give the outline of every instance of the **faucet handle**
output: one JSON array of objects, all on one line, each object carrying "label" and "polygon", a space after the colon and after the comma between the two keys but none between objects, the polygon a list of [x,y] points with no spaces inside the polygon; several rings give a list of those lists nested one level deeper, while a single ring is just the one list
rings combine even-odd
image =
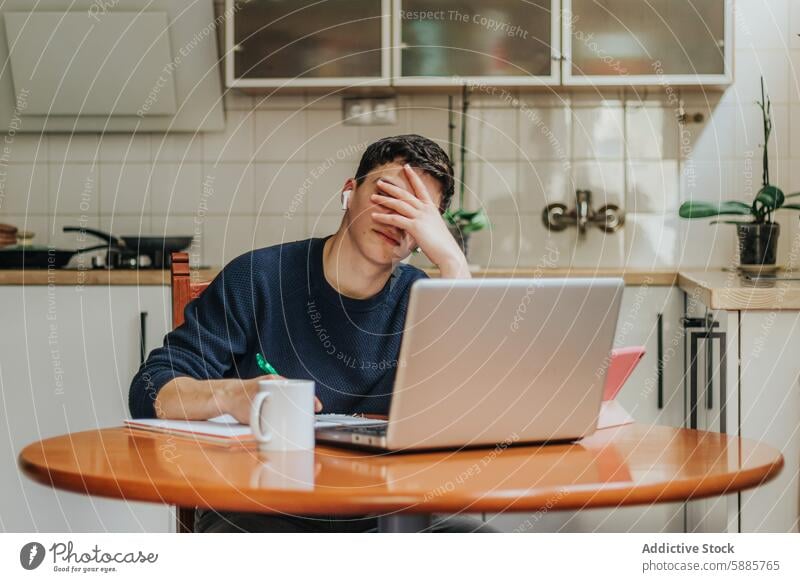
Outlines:
[{"label": "faucet handle", "polygon": [[597,210],[591,220],[602,230],[608,233],[612,233],[617,231],[624,225],[625,217],[625,213],[616,204],[609,204],[601,207]]},{"label": "faucet handle", "polygon": [[542,221],[547,228],[552,231],[564,231],[570,224],[574,224],[574,216],[570,218],[570,214],[567,210],[567,206],[561,203],[551,203],[544,208],[542,214]]}]

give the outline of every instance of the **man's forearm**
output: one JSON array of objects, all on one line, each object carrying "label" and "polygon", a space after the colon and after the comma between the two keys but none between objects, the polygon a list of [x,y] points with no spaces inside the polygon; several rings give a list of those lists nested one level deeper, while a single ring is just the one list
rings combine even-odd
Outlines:
[{"label": "man's forearm", "polygon": [[456,279],[468,279],[472,277],[468,264],[463,254],[460,256],[448,261],[444,261],[439,266],[441,278]]},{"label": "man's forearm", "polygon": [[226,412],[231,379],[199,380],[188,377],[176,377],[165,384],[159,391],[154,404],[157,418],[170,419],[204,420],[218,416]]}]

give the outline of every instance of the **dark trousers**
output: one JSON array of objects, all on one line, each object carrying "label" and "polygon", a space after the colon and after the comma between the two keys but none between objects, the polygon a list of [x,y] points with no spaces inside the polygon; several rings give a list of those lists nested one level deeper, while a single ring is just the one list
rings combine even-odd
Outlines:
[{"label": "dark trousers", "polygon": [[[198,508],[195,511],[195,533],[297,533],[308,532],[353,533],[377,532],[378,518],[370,515],[353,517],[337,516],[300,516],[267,514],[244,512],[218,511]],[[497,531],[479,519],[469,516],[433,515],[431,525],[427,531],[445,533],[488,533]]]}]

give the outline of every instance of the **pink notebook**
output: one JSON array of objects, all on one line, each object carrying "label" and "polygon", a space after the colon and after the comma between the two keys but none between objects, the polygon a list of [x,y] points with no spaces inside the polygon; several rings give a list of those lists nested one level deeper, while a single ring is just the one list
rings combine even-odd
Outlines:
[{"label": "pink notebook", "polygon": [[645,348],[641,346],[628,347],[613,349],[612,351],[604,389],[603,401],[613,400],[619,392],[630,375],[638,363],[645,353]]}]

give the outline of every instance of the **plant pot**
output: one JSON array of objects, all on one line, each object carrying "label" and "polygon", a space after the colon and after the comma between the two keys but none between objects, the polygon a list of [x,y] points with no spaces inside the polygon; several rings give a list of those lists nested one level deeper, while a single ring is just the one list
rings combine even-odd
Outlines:
[{"label": "plant pot", "polygon": [[737,233],[740,255],[740,264],[748,266],[753,265],[775,265],[777,255],[777,243],[780,232],[780,224],[774,222],[737,224]]},{"label": "plant pot", "polygon": [[464,256],[468,258],[468,248],[470,233],[464,232],[456,226],[452,224],[448,224],[448,229],[458,244],[464,255]]}]

